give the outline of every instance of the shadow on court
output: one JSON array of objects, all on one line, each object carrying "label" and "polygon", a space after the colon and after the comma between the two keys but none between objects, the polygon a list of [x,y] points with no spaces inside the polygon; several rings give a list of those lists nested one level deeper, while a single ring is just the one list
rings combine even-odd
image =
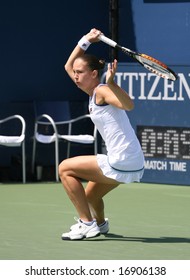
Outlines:
[{"label": "shadow on court", "polygon": [[120,235],[109,233],[110,234],[106,234],[104,238],[92,239],[87,239],[83,241],[96,241],[94,242],[103,241],[117,241],[134,242],[153,243],[190,243],[190,238],[171,237],[161,237],[157,238],[145,237],[127,237]]}]

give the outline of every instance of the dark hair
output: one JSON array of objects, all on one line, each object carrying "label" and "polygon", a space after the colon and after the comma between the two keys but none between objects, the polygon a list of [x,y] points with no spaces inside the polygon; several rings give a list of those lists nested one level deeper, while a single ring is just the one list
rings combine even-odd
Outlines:
[{"label": "dark hair", "polygon": [[100,77],[102,73],[105,66],[105,61],[96,57],[95,55],[88,54],[84,54],[79,57],[80,58],[87,63],[89,68],[93,71],[93,70],[97,70],[98,72],[98,76]]}]

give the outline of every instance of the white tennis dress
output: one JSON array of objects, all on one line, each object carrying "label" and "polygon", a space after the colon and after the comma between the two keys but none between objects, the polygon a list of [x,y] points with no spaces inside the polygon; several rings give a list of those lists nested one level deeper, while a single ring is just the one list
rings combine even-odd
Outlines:
[{"label": "white tennis dress", "polygon": [[[102,105],[96,105],[96,90],[95,88],[93,95],[89,100],[89,110],[91,118],[93,122],[96,126],[104,141],[107,151],[107,155],[103,154],[97,154],[97,160],[98,164],[102,171],[105,176],[116,180],[117,181],[122,183],[139,182],[143,175],[144,169],[144,156],[139,142],[133,129],[131,125],[128,117],[125,111],[108,104]],[[101,84],[97,87],[104,85],[105,84]]]}]

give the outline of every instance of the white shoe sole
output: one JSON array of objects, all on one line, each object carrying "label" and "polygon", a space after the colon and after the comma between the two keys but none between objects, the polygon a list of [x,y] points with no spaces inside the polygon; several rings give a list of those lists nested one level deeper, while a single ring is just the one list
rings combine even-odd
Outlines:
[{"label": "white shoe sole", "polygon": [[86,238],[89,239],[87,238],[91,238],[96,237],[100,235],[100,232],[95,232],[97,233],[93,232],[90,232],[85,235],[76,235],[78,234],[74,235],[74,234],[70,236],[68,235],[62,236],[62,240],[82,240]]}]

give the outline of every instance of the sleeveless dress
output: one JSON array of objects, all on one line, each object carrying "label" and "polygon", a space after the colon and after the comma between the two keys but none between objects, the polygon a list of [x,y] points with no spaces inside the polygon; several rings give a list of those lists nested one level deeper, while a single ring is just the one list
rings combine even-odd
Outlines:
[{"label": "sleeveless dress", "polygon": [[[97,154],[97,161],[99,166],[103,173],[106,177],[111,178],[121,183],[139,182],[143,175],[144,169],[144,156],[139,142],[133,129],[131,125],[128,117],[125,110],[120,109],[108,104],[102,105],[96,105],[96,88],[93,93],[93,95],[89,100],[89,110],[92,122],[94,123],[98,130],[103,140],[104,140],[107,152],[107,155],[103,154]],[[98,87],[102,86],[103,84],[99,84]]]}]

